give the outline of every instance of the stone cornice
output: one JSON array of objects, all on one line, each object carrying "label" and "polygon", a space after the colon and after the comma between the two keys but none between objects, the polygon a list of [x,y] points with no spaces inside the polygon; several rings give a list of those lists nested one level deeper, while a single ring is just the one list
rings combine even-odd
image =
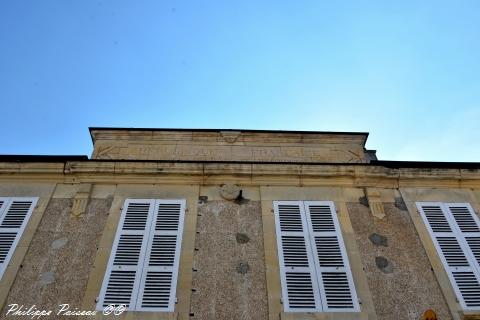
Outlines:
[{"label": "stone cornice", "polygon": [[98,140],[108,140],[123,141],[127,140],[142,141],[174,141],[180,143],[202,142],[219,143],[223,142],[241,144],[250,143],[263,145],[271,143],[276,145],[281,144],[312,144],[335,143],[355,143],[364,146],[369,133],[326,132],[288,131],[247,130],[207,130],[143,129],[115,128],[117,129],[101,128],[91,128],[90,131],[94,145]]},{"label": "stone cornice", "polygon": [[300,186],[315,185],[371,187],[395,188],[410,186],[480,188],[480,169],[461,169],[389,168],[364,164],[351,165],[347,164],[284,164],[200,162],[185,162],[91,161],[74,161],[62,163],[24,163],[0,162],[0,181],[53,181],[69,183],[136,183],[189,184],[215,184],[231,182],[247,185],[296,185]]}]

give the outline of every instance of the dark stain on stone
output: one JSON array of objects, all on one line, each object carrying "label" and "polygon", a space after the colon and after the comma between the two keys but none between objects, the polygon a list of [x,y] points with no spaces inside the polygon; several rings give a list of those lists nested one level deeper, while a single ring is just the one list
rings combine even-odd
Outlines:
[{"label": "dark stain on stone", "polygon": [[250,239],[247,234],[243,233],[236,233],[236,236],[235,236],[237,243],[242,244],[244,244],[250,241]]},{"label": "dark stain on stone", "polygon": [[360,197],[358,201],[359,201],[359,203],[367,207],[369,207],[369,205],[368,200],[366,196],[362,196],[364,197]]},{"label": "dark stain on stone", "polygon": [[247,274],[250,269],[249,265],[248,264],[248,263],[241,262],[237,267],[237,272],[241,274]]},{"label": "dark stain on stone", "polygon": [[243,195],[243,190],[241,190],[240,189],[239,194],[237,197],[234,201],[235,203],[240,205],[245,204],[249,202],[249,199],[244,198]]},{"label": "dark stain on stone", "polygon": [[377,257],[375,257],[375,262],[377,267],[383,272],[387,274],[392,273],[393,271],[393,267],[391,263],[385,257],[379,256]]},{"label": "dark stain on stone", "polygon": [[388,241],[387,237],[381,235],[376,233],[372,233],[369,237],[369,240],[374,244],[380,246],[388,247]]},{"label": "dark stain on stone", "polygon": [[403,211],[407,211],[407,207],[402,197],[395,197],[395,201],[394,203],[395,207]]},{"label": "dark stain on stone", "polygon": [[208,202],[208,196],[199,196],[199,200],[198,202],[199,204],[203,204]]}]

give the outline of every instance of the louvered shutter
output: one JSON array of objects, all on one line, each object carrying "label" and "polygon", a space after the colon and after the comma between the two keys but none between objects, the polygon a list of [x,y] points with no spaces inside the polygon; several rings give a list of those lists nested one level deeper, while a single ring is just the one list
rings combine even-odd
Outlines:
[{"label": "louvered shutter", "polygon": [[352,275],[340,227],[333,202],[329,201],[305,201],[305,205],[306,219],[308,224],[310,237],[322,302],[324,312],[355,312],[360,310]]},{"label": "louvered shutter", "polygon": [[2,217],[3,213],[5,206],[4,206],[8,200],[8,198],[6,198],[0,197],[0,220]]},{"label": "louvered shutter", "polygon": [[471,248],[476,248],[478,244],[478,219],[472,216],[473,211],[469,212],[468,208],[464,205],[447,204],[427,202],[418,202],[417,208],[421,215],[433,241],[459,301],[463,309],[468,310],[480,310],[480,279],[474,255],[468,246],[467,242],[470,237]]},{"label": "louvered shutter", "polygon": [[153,221],[154,200],[146,199],[139,200],[135,199],[127,199],[122,210],[120,221],[115,238],[99,298],[97,305],[97,310],[103,310],[106,306],[113,305],[125,305],[128,310],[135,310],[137,298],[137,294],[140,283],[145,254],[147,248],[149,231]]},{"label": "louvered shutter", "polygon": [[153,217],[149,239],[138,297],[137,306],[137,310],[144,311],[161,311],[170,312],[174,311],[176,296],[176,289],[179,265],[181,244],[183,231],[185,208],[185,200],[157,200]]},{"label": "louvered shutter", "polygon": [[[464,292],[464,300],[468,306],[480,309],[480,236],[479,219],[470,204],[466,203],[446,203],[444,205],[449,213],[450,218],[455,224],[455,226],[460,235],[459,238],[462,240],[471,263],[476,268],[475,277],[474,279],[471,275],[463,275],[462,278],[456,277],[462,280],[462,285],[459,289]],[[468,289],[461,289],[468,283]]]},{"label": "louvered shutter", "polygon": [[308,236],[308,228],[305,216],[303,203],[300,201],[274,201],[274,206],[278,252],[280,263],[280,270],[283,302],[285,312],[313,312],[322,310],[311,247],[310,240]]},{"label": "louvered shutter", "polygon": [[38,200],[38,198],[0,198],[0,279],[1,279],[18,242]]}]

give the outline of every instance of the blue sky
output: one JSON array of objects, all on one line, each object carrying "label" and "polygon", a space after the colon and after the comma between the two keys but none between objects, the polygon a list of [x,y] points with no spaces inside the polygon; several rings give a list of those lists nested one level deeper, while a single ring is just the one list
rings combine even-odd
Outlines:
[{"label": "blue sky", "polygon": [[386,160],[480,161],[480,1],[248,1],[129,1],[1,0],[0,5],[0,112],[2,116],[0,154],[91,154],[92,148],[87,127],[96,126],[193,128],[226,128],[371,132],[367,148],[378,150],[377,155]]}]

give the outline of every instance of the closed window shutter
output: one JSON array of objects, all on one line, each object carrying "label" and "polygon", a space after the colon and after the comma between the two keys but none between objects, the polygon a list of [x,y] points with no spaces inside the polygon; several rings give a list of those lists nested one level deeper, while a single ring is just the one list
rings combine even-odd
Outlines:
[{"label": "closed window shutter", "polygon": [[454,222],[456,229],[470,259],[469,260],[476,270],[475,275],[465,274],[455,276],[460,283],[459,286],[461,291],[464,292],[464,299],[467,306],[478,309],[480,310],[480,226],[479,219],[470,204],[466,203],[446,203],[444,205],[449,213],[449,215]]},{"label": "closed window shutter", "polygon": [[470,204],[466,203],[447,203],[446,206],[449,212],[453,219],[456,223],[461,234],[467,244],[473,259],[475,260],[477,269],[480,270],[480,226],[479,219],[474,212]]},{"label": "closed window shutter", "polygon": [[308,229],[304,211],[304,207],[302,201],[274,201],[274,206],[278,252],[280,263],[280,270],[284,310],[287,312],[313,312],[322,310],[311,247],[310,240],[308,236]]},{"label": "closed window shutter", "polygon": [[39,198],[0,198],[0,279],[2,278],[3,274],[16,247],[37,202]]},{"label": "closed window shutter", "polygon": [[149,230],[153,222],[153,213],[155,201],[150,199],[140,200],[127,199],[122,210],[120,221],[115,238],[98,302],[97,309],[102,311],[106,306],[113,305],[125,305],[128,310],[135,310],[137,299],[137,294],[140,283],[145,254],[147,249]]},{"label": "closed window shutter", "polygon": [[[472,248],[476,248],[478,245],[479,230],[478,225],[478,218],[474,217],[473,211],[469,205],[461,204],[447,204],[427,202],[418,202],[417,207],[425,223],[453,287],[458,299],[465,310],[480,310],[480,288],[478,263],[475,259],[475,252]],[[467,243],[470,237],[470,244]]]},{"label": "closed window shutter", "polygon": [[322,301],[323,309],[324,312],[355,312],[360,310],[347,255],[334,205],[332,201],[305,201],[305,209],[314,258]]},{"label": "closed window shutter", "polygon": [[185,211],[185,200],[157,200],[153,217],[149,239],[138,297],[137,310],[146,311],[163,311],[170,312],[174,311],[181,246]]},{"label": "closed window shutter", "polygon": [[1,218],[2,217],[5,206],[4,206],[8,200],[8,198],[0,198],[0,220]]}]

